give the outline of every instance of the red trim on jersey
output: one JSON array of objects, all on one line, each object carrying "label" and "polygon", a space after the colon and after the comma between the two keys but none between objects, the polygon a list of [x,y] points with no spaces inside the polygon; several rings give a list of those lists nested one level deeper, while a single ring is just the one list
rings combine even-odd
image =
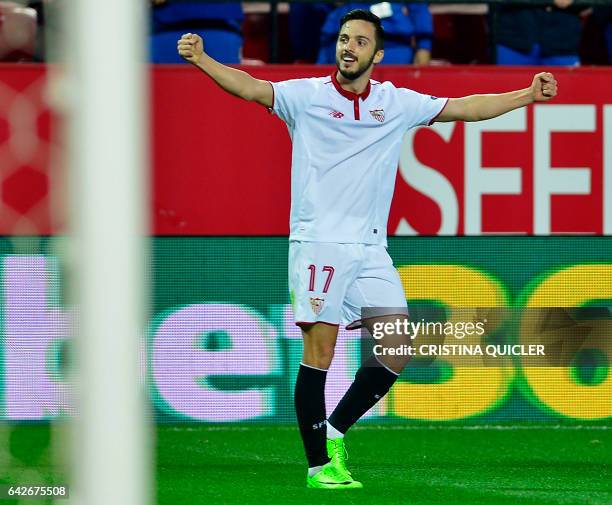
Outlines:
[{"label": "red trim on jersey", "polygon": [[447,98],[445,103],[444,105],[438,113],[432,118],[428,124],[428,126],[431,126],[442,113],[448,104],[449,98]]},{"label": "red trim on jersey", "polygon": [[295,322],[295,325],[299,326],[303,325],[319,323],[331,326],[339,327],[339,324],[335,323],[331,323],[323,321],[314,321],[310,322],[304,321],[297,321],[299,322]]},{"label": "red trim on jersey", "polygon": [[348,91],[342,88],[336,77],[336,72],[331,77],[333,84],[335,88],[341,95],[350,100],[355,101],[359,99],[366,100],[369,95],[371,88],[371,84],[369,80],[365,89],[362,93],[358,94]]}]

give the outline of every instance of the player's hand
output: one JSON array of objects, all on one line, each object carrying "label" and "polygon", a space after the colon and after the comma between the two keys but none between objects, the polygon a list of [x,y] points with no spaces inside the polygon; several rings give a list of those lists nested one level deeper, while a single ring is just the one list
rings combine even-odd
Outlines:
[{"label": "player's hand", "polygon": [[203,40],[199,35],[188,33],[182,36],[177,43],[177,48],[179,55],[187,61],[193,64],[197,64],[204,52],[204,47]]},{"label": "player's hand", "polygon": [[535,74],[531,87],[532,96],[535,102],[542,102],[550,100],[557,95],[557,82],[552,73],[546,72]]}]

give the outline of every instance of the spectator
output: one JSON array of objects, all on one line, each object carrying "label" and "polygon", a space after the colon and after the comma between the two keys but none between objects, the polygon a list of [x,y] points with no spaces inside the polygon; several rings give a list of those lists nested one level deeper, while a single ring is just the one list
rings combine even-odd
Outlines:
[{"label": "spectator", "polygon": [[576,66],[580,63],[578,54],[581,32],[581,22],[579,16],[581,8],[572,5],[573,0],[553,0],[549,6],[533,6],[503,5],[498,7],[495,25],[495,38],[497,54],[497,63],[501,65],[545,65],[549,66],[560,65]]},{"label": "spectator", "polygon": [[4,62],[25,61],[32,61],[35,50],[35,46],[37,15],[36,11],[31,8],[24,8],[21,4],[11,1],[0,1],[0,61]]},{"label": "spectator", "polygon": [[152,0],[152,12],[151,61],[155,63],[184,63],[177,53],[177,42],[184,33],[191,32],[197,32],[203,37],[207,53],[218,61],[228,64],[240,63],[243,39],[241,29],[243,18],[241,3],[207,3],[166,0]]},{"label": "spectator", "polygon": [[329,13],[334,10],[334,5],[330,3],[300,3],[296,2],[290,4],[289,17],[288,16],[290,38],[292,46],[293,57],[294,63],[315,63],[319,54],[320,46],[319,47],[321,29]]},{"label": "spectator", "polygon": [[593,17],[596,23],[600,25],[604,33],[605,37],[607,52],[607,58],[608,64],[612,64],[612,6],[596,6],[593,10]]},{"label": "spectator", "polygon": [[330,13],[322,29],[321,38],[321,45],[317,62],[330,64],[335,62],[335,49],[340,19],[348,12],[355,9],[362,9],[369,10],[380,18],[385,32],[385,38],[384,57],[381,64],[415,64],[426,65],[430,63],[433,31],[433,24],[428,5],[419,3],[393,4],[386,2],[376,4],[361,4],[351,3],[340,6]]}]

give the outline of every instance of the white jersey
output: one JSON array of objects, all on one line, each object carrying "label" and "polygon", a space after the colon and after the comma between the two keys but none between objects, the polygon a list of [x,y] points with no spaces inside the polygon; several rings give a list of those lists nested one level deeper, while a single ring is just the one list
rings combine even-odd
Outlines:
[{"label": "white jersey", "polygon": [[397,88],[390,82],[381,83],[371,80],[362,94],[358,95],[342,89],[333,73],[333,77],[298,79],[272,83],[274,94],[273,111],[287,124],[292,141],[290,240],[321,242],[379,244],[386,245],[386,232],[389,210],[393,194],[402,138],[406,131],[416,126],[431,124],[446,105],[447,100],[421,94],[405,88]]}]

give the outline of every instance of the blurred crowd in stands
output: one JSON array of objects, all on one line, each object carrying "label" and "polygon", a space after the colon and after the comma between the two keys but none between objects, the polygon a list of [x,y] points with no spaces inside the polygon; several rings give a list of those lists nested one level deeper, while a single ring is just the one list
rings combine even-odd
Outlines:
[{"label": "blurred crowd in stands", "polygon": [[[381,18],[386,34],[384,64],[466,64],[473,63],[511,65],[612,65],[612,6],[597,6],[574,5],[574,0],[550,0],[547,5],[514,4],[510,1],[492,4],[365,3],[282,3],[278,4],[277,63],[310,63],[333,64],[335,60],[335,43],[341,17],[350,10],[357,8],[369,9]],[[269,3],[205,3],[194,0],[141,0],[150,3],[151,22],[150,33],[150,60],[156,63],[183,63],[176,53],[176,41],[185,32],[200,33],[204,38],[207,53],[222,62],[230,64],[263,64],[269,62],[272,26]],[[38,0],[0,1],[0,61],[43,61],[51,59],[45,48],[45,32],[57,30],[57,23],[48,13],[61,0]]]}]

